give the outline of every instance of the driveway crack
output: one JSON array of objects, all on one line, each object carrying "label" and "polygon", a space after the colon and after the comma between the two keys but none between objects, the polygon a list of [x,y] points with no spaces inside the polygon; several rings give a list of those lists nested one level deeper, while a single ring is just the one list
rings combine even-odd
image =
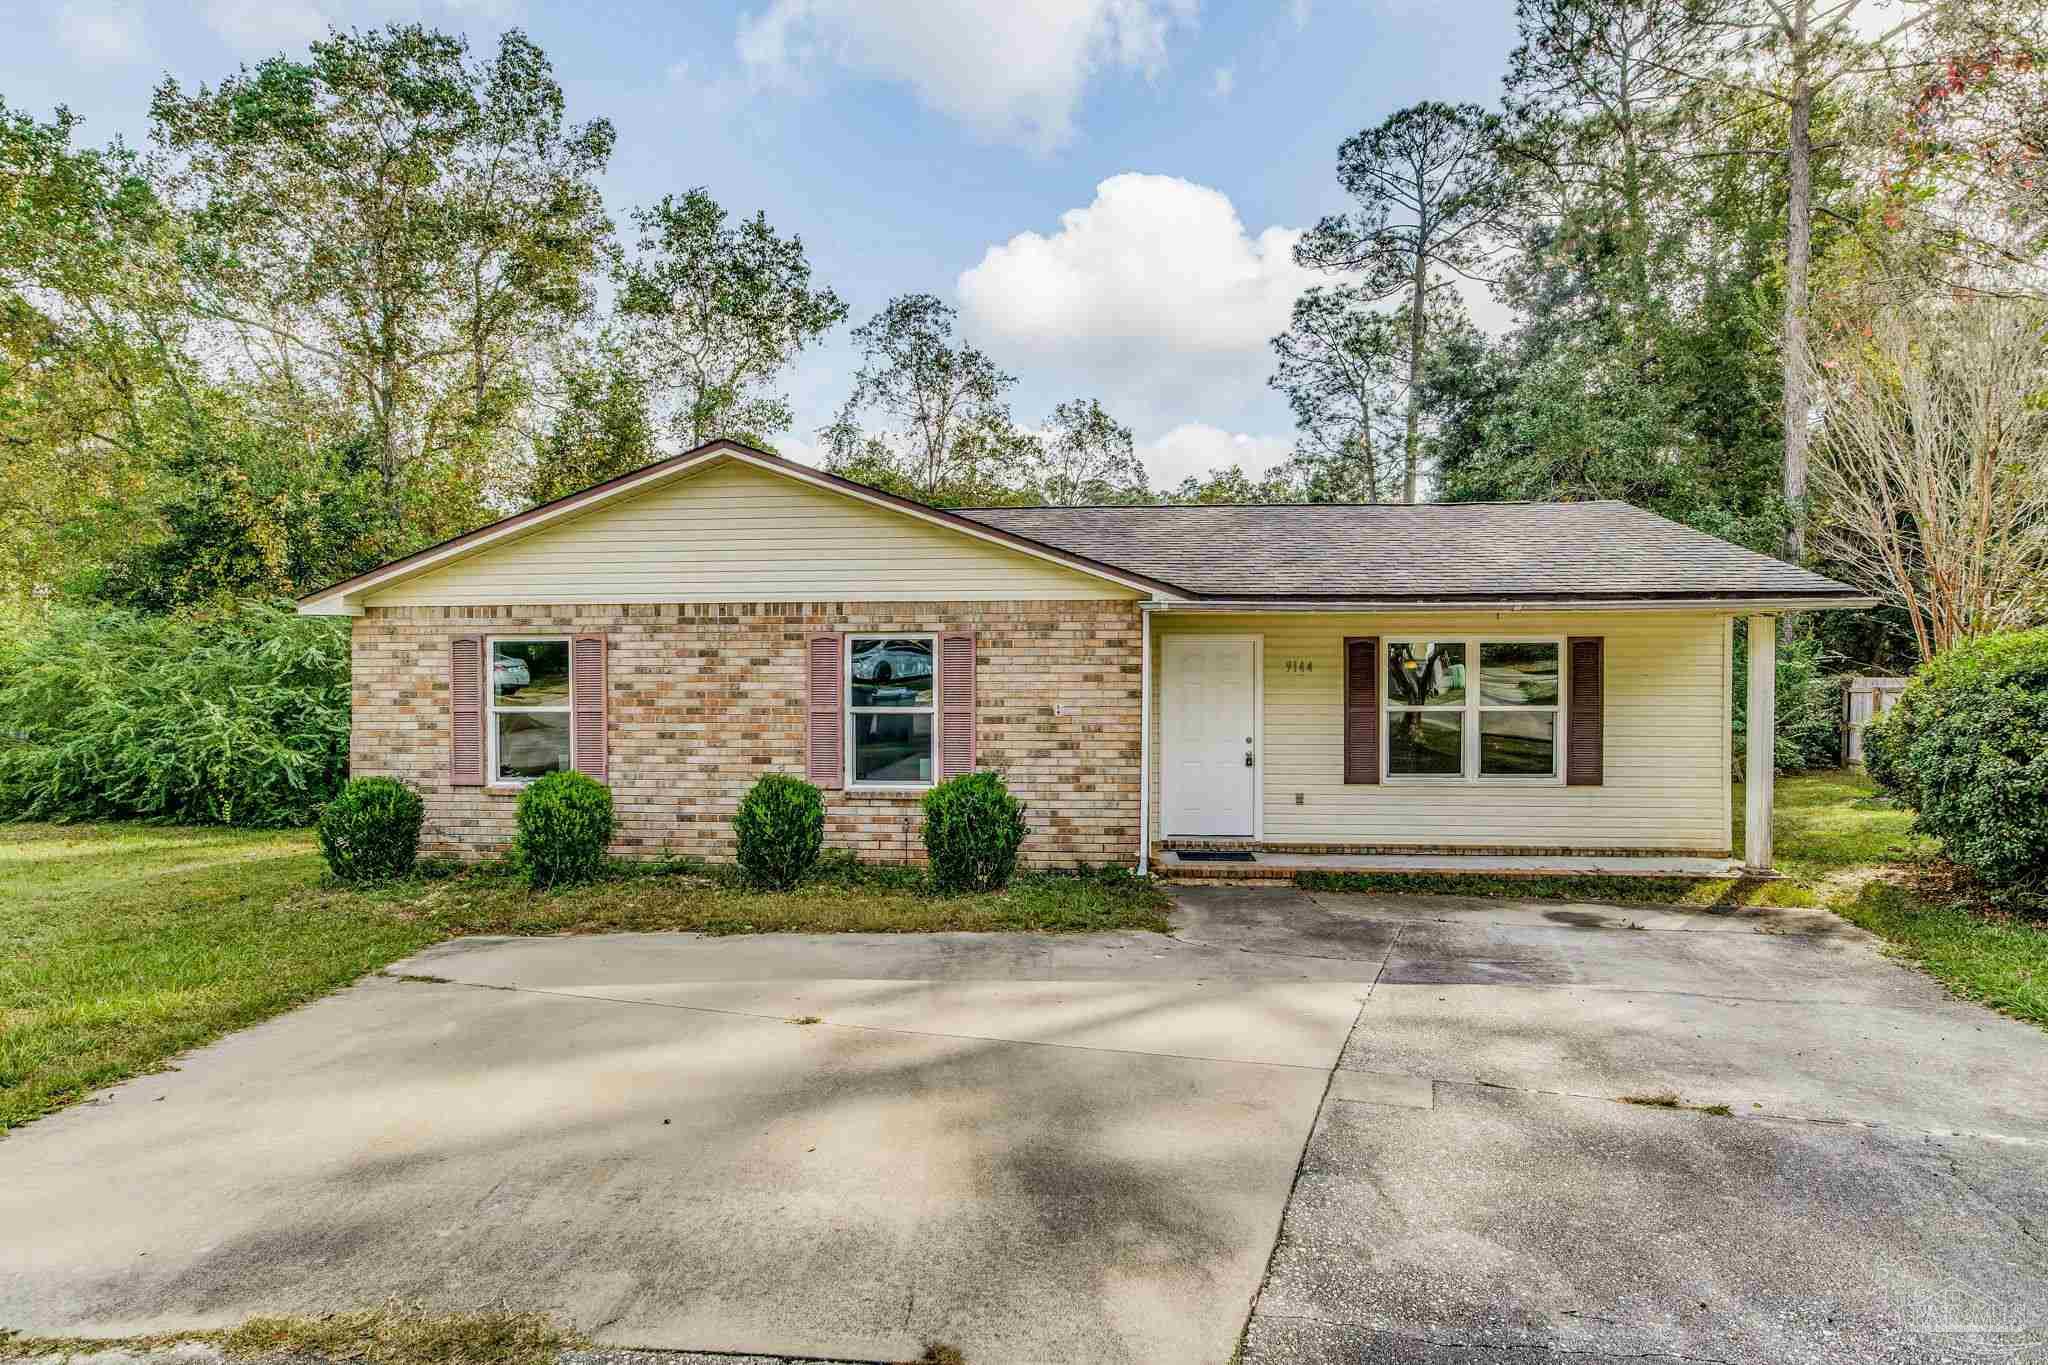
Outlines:
[{"label": "driveway crack", "polygon": [[1287,1214],[1293,1203],[1301,1181],[1308,1153],[1324,1112],[1330,1101],[1330,1094],[1344,1054],[1364,1015],[1365,1011],[1406,927],[1401,925],[1392,936],[1354,1016],[1351,1026],[1328,1071],[1323,1091],[1299,1152],[1287,1196],[1283,1202],[1268,1255],[1266,1268],[1248,1306],[1244,1324],[1239,1335],[1239,1357],[1243,1352],[1245,1339],[1258,1312],[1258,1304],[1269,1281],[1283,1241]]},{"label": "driveway crack", "polygon": [[1391,1339],[1443,1348],[1493,1354],[1516,1354],[1531,1353],[1552,1356],[1580,1356],[1611,1360],[1674,1361],[1694,1365],[1740,1365],[1736,1358],[1698,1355],[1675,1352],[1639,1352],[1579,1349],[1538,1341],[1512,1343],[1456,1340],[1393,1330],[1367,1324],[1295,1315],[1262,1314],[1266,1320],[1300,1322],[1320,1326],[1343,1326],[1372,1331]]},{"label": "driveway crack", "polygon": [[2048,1248],[2048,1240],[2025,1219],[1986,1194],[1963,1172],[1955,1155],[1949,1154],[1945,1156],[1951,1178],[1966,1191],[1977,1199],[1995,1214],[2009,1220],[2022,1236],[2041,1247]]}]

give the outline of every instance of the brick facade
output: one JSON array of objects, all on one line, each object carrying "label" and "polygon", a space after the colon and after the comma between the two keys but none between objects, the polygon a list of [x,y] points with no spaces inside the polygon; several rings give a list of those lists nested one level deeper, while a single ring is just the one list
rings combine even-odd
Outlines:
[{"label": "brick facade", "polygon": [[[352,773],[405,779],[426,796],[425,851],[475,856],[501,852],[511,840],[516,788],[453,788],[448,784],[450,642],[459,635],[604,635],[608,642],[608,772],[618,814],[617,854],[732,857],[731,817],[743,792],[765,771],[805,772],[804,640],[817,631],[904,633],[975,630],[978,766],[999,770],[1027,809],[1026,865],[1135,862],[1139,801],[1140,624],[1135,603],[1109,601],[939,603],[723,603],[534,607],[372,607],[353,621]],[[827,792],[826,843],[873,861],[922,860],[916,793]]]}]

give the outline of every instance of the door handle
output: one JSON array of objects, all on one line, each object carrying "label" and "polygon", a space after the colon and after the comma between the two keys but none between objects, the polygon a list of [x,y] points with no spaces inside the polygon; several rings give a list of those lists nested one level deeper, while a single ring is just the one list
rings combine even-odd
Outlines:
[{"label": "door handle", "polygon": [[1253,751],[1247,750],[1244,756],[1244,766],[1250,768],[1255,766],[1255,761]]}]

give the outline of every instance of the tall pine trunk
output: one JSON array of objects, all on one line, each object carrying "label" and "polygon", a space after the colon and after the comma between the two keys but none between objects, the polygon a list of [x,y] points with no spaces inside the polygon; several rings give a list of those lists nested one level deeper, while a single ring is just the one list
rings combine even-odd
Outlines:
[{"label": "tall pine trunk", "polygon": [[1409,504],[1417,503],[1419,495],[1421,384],[1426,336],[1425,300],[1427,289],[1427,257],[1418,249],[1415,258],[1412,285],[1409,343],[1408,389],[1405,420],[1405,468],[1403,502]]},{"label": "tall pine trunk", "polygon": [[1782,377],[1783,464],[1782,489],[1789,516],[1784,542],[1784,557],[1797,563],[1805,553],[1805,498],[1807,482],[1811,385],[1807,365],[1807,335],[1811,241],[1811,119],[1813,96],[1806,60],[1806,5],[1798,7],[1794,28],[1794,72],[1787,151],[1788,193],[1788,233],[1783,330]]}]

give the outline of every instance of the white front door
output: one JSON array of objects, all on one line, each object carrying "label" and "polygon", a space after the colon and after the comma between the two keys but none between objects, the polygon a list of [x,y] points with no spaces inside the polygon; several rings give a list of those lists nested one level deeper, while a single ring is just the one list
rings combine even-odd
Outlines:
[{"label": "white front door", "polygon": [[1167,837],[1252,837],[1256,834],[1259,779],[1257,763],[1257,641],[1253,637],[1169,635],[1162,641],[1162,834]]}]

